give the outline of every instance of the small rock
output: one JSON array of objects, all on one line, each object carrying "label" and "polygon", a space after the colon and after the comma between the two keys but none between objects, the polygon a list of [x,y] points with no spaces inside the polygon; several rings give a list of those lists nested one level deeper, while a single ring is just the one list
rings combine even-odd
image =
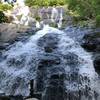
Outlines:
[{"label": "small rock", "polygon": [[35,98],[28,98],[30,99],[25,99],[28,100],[39,100]]},{"label": "small rock", "polygon": [[2,91],[0,91],[0,96],[4,96],[6,94]]}]

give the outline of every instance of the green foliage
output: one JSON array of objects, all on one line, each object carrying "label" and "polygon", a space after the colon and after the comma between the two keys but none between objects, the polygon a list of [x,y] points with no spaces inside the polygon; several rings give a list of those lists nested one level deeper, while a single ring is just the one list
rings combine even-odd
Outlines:
[{"label": "green foliage", "polygon": [[7,17],[4,15],[3,11],[0,11],[0,23],[6,22],[7,21]]},{"label": "green foliage", "polygon": [[64,5],[66,4],[65,1],[65,0],[48,0],[49,6],[55,6],[53,5],[57,6]]},{"label": "green foliage", "polygon": [[38,21],[40,21],[41,20],[40,16],[37,15],[36,17],[35,15],[35,19]]},{"label": "green foliage", "polygon": [[97,15],[96,18],[96,26],[99,26],[100,28],[100,15]]},{"label": "green foliage", "polygon": [[100,14],[100,0],[66,0],[69,6],[67,7],[74,12],[77,11],[75,12],[79,13],[79,15],[88,19],[89,18],[93,18],[97,15]]},{"label": "green foliage", "polygon": [[12,6],[8,4],[4,4],[0,3],[0,11],[5,11],[13,9],[12,8]]},{"label": "green foliage", "polygon": [[65,3],[65,0],[25,0],[26,5],[31,6],[29,7],[36,6],[52,6],[65,5],[66,1]]},{"label": "green foliage", "polygon": [[8,21],[11,19],[6,16],[5,15],[3,12],[9,10],[13,9],[11,8],[13,7],[9,4],[4,4],[0,3],[0,23],[6,22],[10,22]]}]

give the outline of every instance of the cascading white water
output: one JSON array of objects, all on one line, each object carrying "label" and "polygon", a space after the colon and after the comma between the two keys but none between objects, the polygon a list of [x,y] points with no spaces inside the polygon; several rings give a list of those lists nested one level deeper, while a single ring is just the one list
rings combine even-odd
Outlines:
[{"label": "cascading white water", "polygon": [[60,13],[59,18],[60,16],[58,23],[58,28],[61,28],[62,26],[63,14],[63,10],[61,8]]},{"label": "cascading white water", "polygon": [[[52,13],[51,13],[51,21],[57,23],[57,27],[60,28],[62,27],[62,20],[63,20],[63,9],[61,8],[58,10],[57,8],[52,8]],[[60,10],[60,11],[59,10]]]},{"label": "cascading white water", "polygon": [[52,22],[55,22],[57,20],[58,16],[58,10],[56,8],[52,8],[52,12],[51,17]]},{"label": "cascading white water", "polygon": [[[0,69],[1,67],[0,73],[1,75],[0,80],[1,78],[0,85],[0,89],[4,91],[8,94],[16,94],[14,95],[21,93],[23,95],[28,95],[29,91],[28,86],[27,88],[28,84],[28,83],[30,79],[34,79],[35,75],[34,76],[35,72],[34,73],[35,69],[34,69],[36,66],[36,61],[38,53],[39,52],[40,52],[37,47],[36,43],[40,37],[41,37],[46,34],[46,30],[42,30],[38,32],[37,31],[36,35],[31,36],[31,37],[26,43],[18,42],[13,45],[9,50],[2,53],[2,56],[5,57],[5,61],[4,59],[1,63],[0,61]],[[19,80],[23,79],[22,80],[22,81],[23,82],[19,83],[21,81],[18,81],[18,83],[14,81],[17,81],[16,78],[20,78]],[[17,89],[13,91],[13,90],[16,86],[17,84]],[[32,74],[29,70],[31,70],[31,71],[33,70]],[[13,86],[15,83],[15,87],[13,87]],[[21,87],[24,89],[21,90]],[[30,68],[32,67],[32,70]],[[21,86],[20,88],[20,84]]]},{"label": "cascading white water", "polygon": [[[43,58],[44,59],[50,59],[48,58],[49,57],[45,58],[44,54],[44,47],[43,49],[41,43],[40,46],[41,46],[40,48],[37,44],[40,39],[46,35],[55,35],[55,39],[56,38],[56,34],[59,39],[57,48],[54,52],[54,54],[59,55],[61,55],[61,64],[57,67],[61,66],[65,70],[66,78],[70,78],[69,79],[65,79],[64,83],[66,87],[66,92],[71,91],[84,90],[86,85],[90,87],[91,89],[90,94],[92,95],[92,99],[91,100],[96,100],[93,95],[92,92],[93,90],[97,91],[95,87],[97,83],[96,80],[97,77],[94,69],[90,54],[86,53],[79,45],[78,43],[77,43],[72,39],[67,36],[66,33],[63,32],[57,29],[47,26],[46,25],[43,29],[43,30],[38,31],[35,35],[31,36],[27,41],[23,42],[17,42],[15,43],[6,50],[4,51],[2,51],[2,59],[0,62],[0,90],[4,91],[6,94],[15,95],[20,94],[25,95],[23,96],[29,95],[29,90],[28,86],[29,82],[31,79],[35,79],[38,65],[39,63],[39,59]],[[82,76],[81,78],[87,77],[89,80],[89,82],[83,80],[82,78],[82,82],[79,86],[76,80],[72,81],[70,80],[71,78],[71,74],[75,73],[73,72],[77,72],[78,75]],[[53,41],[52,38],[50,39],[51,43]],[[44,46],[46,46],[45,41],[44,42]],[[83,99],[85,100],[89,100],[90,99]],[[77,58],[72,58],[75,56]],[[81,100],[83,100],[82,97]],[[43,57],[40,56],[42,55]],[[71,61],[72,59],[72,63]],[[44,98],[43,100],[45,100]],[[76,61],[73,61],[74,60]]]},{"label": "cascading white water", "polygon": [[[13,23],[17,24],[26,25],[26,26],[29,25],[30,18],[29,15],[30,11],[29,7],[25,5],[24,0],[17,0],[17,3],[14,4],[13,11],[12,10],[11,15],[14,19]],[[19,19],[18,16],[22,17]],[[12,1],[13,0],[11,0],[11,1]]]},{"label": "cascading white water", "polygon": [[[80,75],[83,77],[87,76],[90,80],[91,83],[89,84],[92,86],[90,86],[92,90],[95,86],[95,84],[94,80],[96,77],[96,75],[93,65],[91,58],[91,55],[87,53],[76,43],[75,42],[75,41],[67,37],[67,40],[66,38],[66,34],[64,35],[62,35],[59,45],[59,46],[58,50],[64,55],[68,53],[70,53],[74,54],[78,56],[78,61],[80,62],[77,62],[81,64],[77,65],[72,64],[75,66],[72,66],[74,68],[71,68],[71,66],[66,66],[65,64],[65,67],[66,73],[71,73],[71,71],[73,75],[73,72],[76,72]],[[76,91],[82,88],[85,88],[85,85],[89,83],[87,83],[83,82],[82,85],[83,86],[78,86],[78,85],[77,81],[70,82],[69,80],[65,82],[67,83],[66,84],[67,90],[71,91],[75,90]],[[65,61],[63,62],[67,63],[65,59],[64,59]],[[78,72],[77,72],[77,68],[78,68]],[[64,46],[67,45],[66,47]],[[77,60],[76,58],[75,60]]]}]

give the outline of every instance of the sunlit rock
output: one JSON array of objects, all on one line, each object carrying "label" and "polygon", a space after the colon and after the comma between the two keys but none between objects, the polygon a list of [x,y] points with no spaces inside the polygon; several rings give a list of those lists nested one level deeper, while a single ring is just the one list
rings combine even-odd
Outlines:
[{"label": "sunlit rock", "polygon": [[[23,2],[21,5],[18,1],[18,3],[16,3],[16,6],[15,4],[13,10],[12,15],[14,19],[13,23],[14,21],[16,24],[20,24],[25,25],[27,26],[29,22],[29,14],[30,12],[29,7],[24,5]],[[20,16],[21,18],[19,20],[17,16]]]}]

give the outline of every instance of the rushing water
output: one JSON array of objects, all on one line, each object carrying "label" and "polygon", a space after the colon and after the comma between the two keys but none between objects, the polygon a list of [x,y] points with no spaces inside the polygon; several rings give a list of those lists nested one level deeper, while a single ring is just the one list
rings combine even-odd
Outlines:
[{"label": "rushing water", "polygon": [[98,97],[99,92],[98,85],[98,81],[97,75],[94,69],[93,64],[91,57],[91,55],[82,49],[79,44],[69,37],[66,32],[61,31],[57,29],[47,26],[45,26],[42,30],[38,31],[35,35],[33,35],[27,40],[23,42],[19,41],[8,47],[6,50],[2,51],[2,56],[0,62],[0,90],[4,91],[6,94],[11,95],[15,95],[20,94],[24,96],[28,96],[30,91],[29,90],[29,84],[30,80],[34,79],[36,81],[35,84],[35,88],[34,88],[36,93],[40,92],[42,95],[42,100],[99,100],[99,95]]},{"label": "rushing water", "polygon": [[61,7],[60,11],[56,8],[52,8],[51,17],[51,21],[57,23],[57,27],[60,28],[62,27],[63,14],[63,9]]}]

